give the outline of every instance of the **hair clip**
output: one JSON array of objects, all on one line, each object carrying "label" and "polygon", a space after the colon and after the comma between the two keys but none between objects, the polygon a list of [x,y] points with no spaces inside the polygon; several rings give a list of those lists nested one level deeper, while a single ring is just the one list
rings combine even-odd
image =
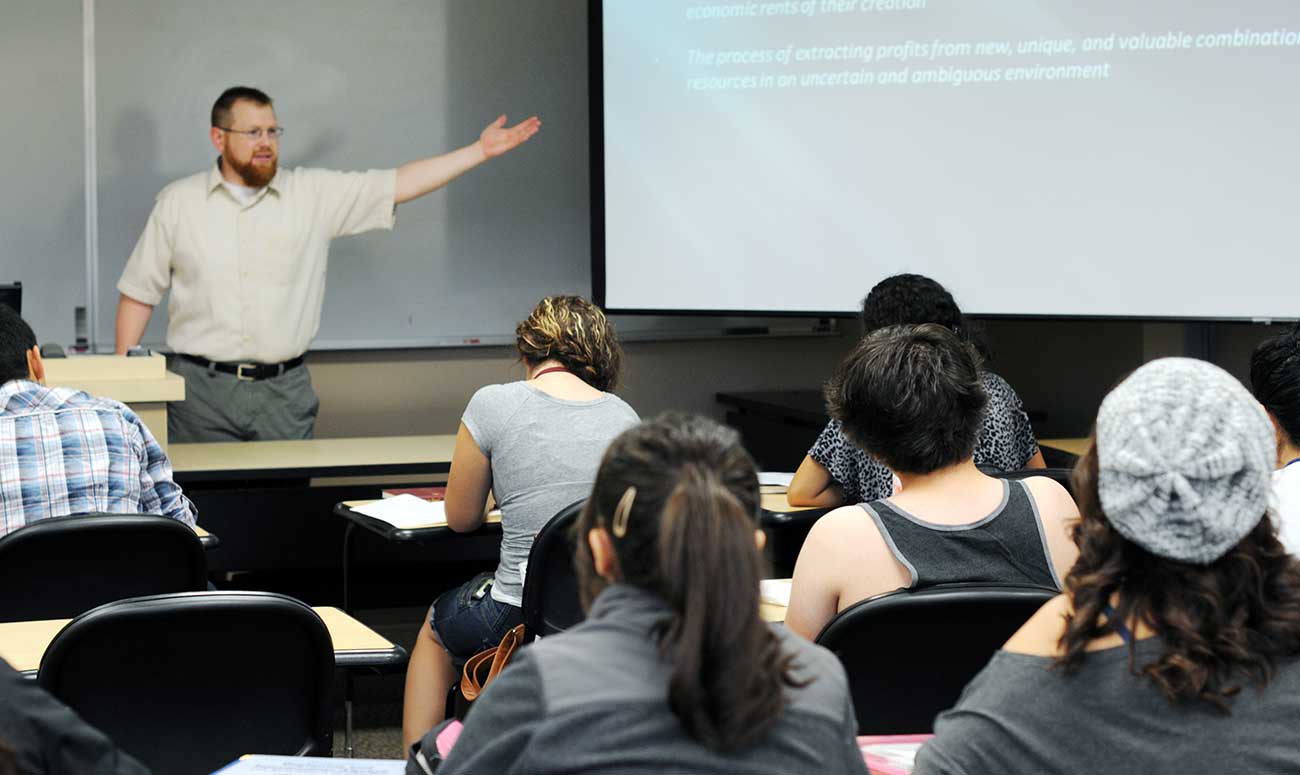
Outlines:
[{"label": "hair clip", "polygon": [[614,512],[611,528],[615,537],[622,538],[626,535],[632,507],[638,490],[633,486],[629,486],[620,499]]}]

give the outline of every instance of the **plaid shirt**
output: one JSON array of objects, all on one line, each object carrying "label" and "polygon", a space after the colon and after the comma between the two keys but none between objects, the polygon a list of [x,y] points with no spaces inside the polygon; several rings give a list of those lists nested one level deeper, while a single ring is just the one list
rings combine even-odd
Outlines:
[{"label": "plaid shirt", "polygon": [[52,517],[99,512],[160,514],[194,526],[196,510],[173,479],[170,462],[146,426],[131,409],[118,402],[65,388],[47,388],[27,380],[13,380],[0,385],[0,536],[14,531],[33,521]]}]

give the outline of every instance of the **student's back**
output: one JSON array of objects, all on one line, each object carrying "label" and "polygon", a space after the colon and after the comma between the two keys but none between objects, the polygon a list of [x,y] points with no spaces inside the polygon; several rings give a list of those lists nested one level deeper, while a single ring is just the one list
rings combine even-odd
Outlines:
[{"label": "student's back", "polygon": [[861,600],[897,589],[957,582],[979,582],[1057,587],[1077,554],[1067,532],[1078,511],[1066,490],[1046,476],[1011,482],[987,476],[974,465],[973,450],[986,402],[976,351],[943,326],[928,324],[880,329],[865,337],[840,366],[825,389],[831,413],[868,452],[897,472],[904,488],[891,498],[836,509],[820,519],[809,533],[796,563],[786,625],[812,640],[835,614]]},{"label": "student's back", "polygon": [[520,651],[519,661],[486,690],[457,744],[454,759],[438,773],[526,773],[533,775],[579,771],[593,775],[655,775],[666,772],[773,775],[801,772],[862,773],[862,756],[850,743],[856,731],[843,669],[833,655],[779,629],[779,648],[795,657],[798,678],[813,679],[806,688],[786,688],[787,705],[776,723],[759,741],[739,751],[725,753],[708,748],[689,736],[667,704],[666,695],[673,666],[648,634],[670,612],[658,597],[630,586],[616,584],[599,595],[586,622],[559,636],[546,638]]},{"label": "student's back", "polygon": [[[455,746],[438,771],[442,775],[466,773],[737,773],[865,773],[865,766],[854,740],[855,719],[844,673],[834,656],[758,619],[762,532],[757,530],[758,486],[753,465],[734,432],[704,419],[667,415],[622,433],[606,454],[577,527],[579,581],[589,618],[581,625],[525,648],[477,701]],[[418,771],[421,756],[432,748],[437,730],[423,737],[407,771]]]},{"label": "student's back", "polygon": [[[1151,685],[1150,679],[1129,670],[1130,650],[1121,645],[1089,653],[1077,673],[1065,678],[1055,666],[1055,657],[1000,651],[967,688],[958,707],[939,716],[935,726],[937,741],[926,748],[921,771],[929,775],[975,775],[979,773],[1106,773],[1110,775],[1148,775],[1152,773],[1300,773],[1300,747],[1295,740],[1300,717],[1300,661],[1294,658],[1282,662],[1265,692],[1249,686],[1233,699],[1229,717],[1206,703],[1190,701],[1175,706]],[[1158,659],[1163,644],[1158,637],[1137,642],[1135,657],[1139,666]]]},{"label": "student's back", "polygon": [[32,329],[9,307],[0,304],[0,536],[40,519],[98,512],[160,514],[193,526],[195,519],[193,506],[173,480],[170,462],[146,426],[133,411],[116,401],[65,388],[44,387],[44,368]]}]

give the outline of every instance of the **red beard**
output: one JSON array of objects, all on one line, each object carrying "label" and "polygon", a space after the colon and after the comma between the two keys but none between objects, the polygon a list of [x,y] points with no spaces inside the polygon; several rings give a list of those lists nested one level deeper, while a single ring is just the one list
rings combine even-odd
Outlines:
[{"label": "red beard", "polygon": [[270,165],[263,165],[255,164],[252,159],[245,163],[241,163],[227,156],[223,156],[223,162],[243,180],[245,185],[254,188],[261,188],[267,185],[274,177],[278,168],[278,157],[273,157]]}]

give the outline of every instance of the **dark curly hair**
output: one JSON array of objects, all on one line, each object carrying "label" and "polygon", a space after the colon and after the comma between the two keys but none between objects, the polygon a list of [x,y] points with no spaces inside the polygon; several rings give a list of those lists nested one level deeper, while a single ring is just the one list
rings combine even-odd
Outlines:
[{"label": "dark curly hair", "polygon": [[840,422],[847,437],[894,471],[923,475],[972,457],[987,400],[980,376],[980,357],[972,346],[943,325],[901,325],[878,329],[865,336],[837,368],[823,391],[830,415]]},{"label": "dark curly hair", "polygon": [[1130,645],[1130,665],[1135,674],[1147,677],[1171,703],[1203,701],[1224,713],[1230,712],[1230,701],[1246,681],[1263,687],[1271,680],[1278,659],[1300,654],[1300,563],[1280,545],[1272,519],[1265,516],[1251,533],[1225,555],[1206,567],[1155,556],[1119,534],[1104,515],[1098,492],[1098,461],[1095,442],[1074,470],[1074,487],[1081,517],[1073,532],[1080,556],[1063,583],[1073,609],[1060,642],[1063,652],[1056,663],[1070,674],[1085,661],[1088,642],[1115,631],[1103,609],[1117,593],[1116,622],[1145,622],[1164,643],[1160,656],[1148,664],[1137,666],[1135,652]]},{"label": "dark curly hair", "polygon": [[1287,331],[1263,341],[1253,351],[1250,363],[1250,381],[1254,396],[1274,416],[1292,445],[1300,441],[1300,324]]},{"label": "dark curly hair", "polygon": [[554,359],[597,390],[612,391],[618,387],[622,367],[623,351],[613,327],[599,307],[579,296],[551,296],[541,300],[527,319],[519,323],[516,329],[516,349],[521,359],[532,367],[548,359]]},{"label": "dark curly hair", "polygon": [[992,361],[992,355],[978,326],[964,316],[950,292],[935,280],[922,275],[905,273],[891,276],[877,283],[862,300],[861,318],[864,336],[878,329],[896,325],[932,323],[946,327],[974,346],[984,361]]}]

